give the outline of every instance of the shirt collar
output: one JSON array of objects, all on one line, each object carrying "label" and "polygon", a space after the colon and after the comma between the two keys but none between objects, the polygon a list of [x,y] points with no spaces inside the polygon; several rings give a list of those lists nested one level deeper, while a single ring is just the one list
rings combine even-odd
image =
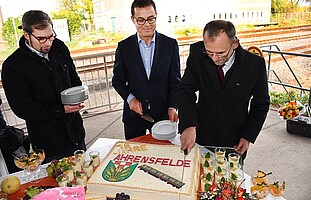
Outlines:
[{"label": "shirt collar", "polygon": [[[138,43],[142,42],[146,42],[142,39],[141,38],[137,32],[137,35]],[[150,43],[152,42],[155,43],[155,37],[156,33],[154,31],[153,37]]]},{"label": "shirt collar", "polygon": [[224,67],[230,69],[234,62],[235,58],[235,49],[232,54],[228,60],[224,65]]}]

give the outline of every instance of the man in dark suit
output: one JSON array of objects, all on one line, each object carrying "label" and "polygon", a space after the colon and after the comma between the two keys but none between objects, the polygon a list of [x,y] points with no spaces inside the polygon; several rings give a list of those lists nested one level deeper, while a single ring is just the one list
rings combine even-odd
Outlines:
[{"label": "man in dark suit", "polygon": [[[178,100],[181,140],[182,144],[181,149],[186,149],[190,150],[196,142],[201,145],[228,146],[234,147],[236,152],[240,153],[245,158],[246,154],[244,154],[249,147],[250,142],[254,143],[261,129],[266,117],[269,107],[269,96],[268,92],[266,68],[264,59],[245,50],[241,46],[236,36],[235,26],[230,22],[221,20],[216,20],[208,23],[205,27],[203,33],[203,41],[191,45],[185,73],[180,83],[177,96]],[[196,91],[199,91],[197,102]]]},{"label": "man in dark suit", "polygon": [[[160,120],[169,119],[173,122],[177,122],[178,118],[176,110],[177,106],[176,97],[177,86],[181,78],[180,71],[179,49],[176,40],[168,37],[155,31],[156,27],[156,21],[157,13],[155,3],[151,0],[134,0],[131,7],[131,18],[137,30],[137,33],[118,43],[115,60],[114,73],[112,80],[112,85],[124,100],[123,120],[124,124],[125,138],[129,139],[140,136],[145,135],[147,129],[151,129],[152,125]],[[154,118],[154,122],[150,122],[140,117],[147,114]]]}]

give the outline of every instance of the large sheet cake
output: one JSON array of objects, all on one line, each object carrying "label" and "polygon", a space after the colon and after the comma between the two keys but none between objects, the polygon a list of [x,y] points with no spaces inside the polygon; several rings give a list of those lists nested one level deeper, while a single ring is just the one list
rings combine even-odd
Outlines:
[{"label": "large sheet cake", "polygon": [[[191,200],[196,199],[196,193],[199,181],[199,171],[200,157],[199,150],[196,146],[192,150],[184,159],[184,154],[180,150],[180,146],[168,145],[161,145],[130,142],[125,141],[116,143],[88,181],[87,186],[87,196],[104,195],[108,197],[115,197],[116,193],[123,192],[130,195],[131,199],[141,199],[145,200],[152,199],[171,200],[175,199],[182,200]],[[182,180],[183,167],[184,165],[184,176]]]}]

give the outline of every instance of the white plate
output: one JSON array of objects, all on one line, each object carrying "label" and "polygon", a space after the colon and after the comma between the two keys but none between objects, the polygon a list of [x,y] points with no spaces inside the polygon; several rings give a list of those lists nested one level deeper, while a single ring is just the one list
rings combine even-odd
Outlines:
[{"label": "white plate", "polygon": [[162,140],[168,140],[174,138],[176,135],[177,127],[177,123],[173,123],[169,120],[163,120],[154,124],[152,128],[152,135],[155,139]]},{"label": "white plate", "polygon": [[61,99],[63,104],[74,104],[84,102],[87,98],[88,100],[89,96],[88,87],[86,86],[75,86],[77,87],[72,87],[65,90],[61,92]]},{"label": "white plate", "polygon": [[86,93],[88,89],[88,87],[86,86],[75,86],[77,87],[72,87],[65,90],[61,92],[61,95],[67,95],[65,96],[75,95],[83,93]]},{"label": "white plate", "polygon": [[175,137],[176,137],[176,133],[167,134],[163,135],[164,134],[160,135],[155,133],[152,133],[152,137],[158,140],[169,140]]},{"label": "white plate", "polygon": [[181,145],[180,136],[180,134],[175,134],[177,135],[173,138],[168,140],[173,144],[176,145]]}]

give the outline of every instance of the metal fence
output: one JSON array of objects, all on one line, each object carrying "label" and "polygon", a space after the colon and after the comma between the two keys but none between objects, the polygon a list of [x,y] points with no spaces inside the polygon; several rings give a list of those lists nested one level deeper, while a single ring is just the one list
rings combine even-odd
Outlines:
[{"label": "metal fence", "polygon": [[[114,65],[115,52],[107,52],[105,53],[101,53],[89,55],[81,56],[77,56],[73,58],[78,73],[84,85],[88,86],[89,90],[89,99],[84,102],[84,108],[81,113],[84,113],[83,117],[87,116],[91,116],[103,112],[107,112],[121,108],[120,106],[123,102],[122,98],[118,95],[112,86],[113,65]],[[15,116],[9,106],[2,87],[0,89],[0,94],[3,102],[1,108],[5,119],[8,124],[25,128],[25,121]],[[180,53],[181,71],[183,74],[186,64],[186,60],[188,56],[189,44],[180,45]],[[96,110],[96,113],[91,111]]]},{"label": "metal fence", "polygon": [[[82,112],[87,116],[91,116],[95,114],[100,114],[100,112],[92,112],[92,110],[99,109],[104,112],[120,109],[123,101],[119,95],[116,92],[112,86],[113,64],[114,64],[115,52],[110,52],[106,53],[101,53],[83,56],[74,57],[74,62],[80,77],[84,85],[88,86],[89,90],[89,99],[84,102],[85,107]],[[276,45],[269,45],[271,46],[262,46],[260,47],[264,52],[268,53],[267,66],[269,74],[268,75],[270,84],[281,85],[287,92],[288,87],[297,89],[301,91],[307,91],[309,88],[303,88],[291,67],[284,56],[285,55],[304,57],[311,57],[309,54],[302,54],[283,52],[280,51],[277,46],[277,50],[272,50],[272,46]],[[297,85],[291,85],[281,80],[278,76],[272,65],[272,55],[281,55],[287,66],[290,70],[289,76],[293,76],[297,83]],[[8,104],[2,88],[0,88],[0,92],[3,103],[1,109],[8,124],[18,126],[25,128],[25,122],[14,115]],[[184,44],[179,46],[181,67],[181,72],[183,75],[186,65],[186,61],[189,54],[189,48],[190,44]],[[275,81],[275,76],[278,79]]]},{"label": "metal fence", "polygon": [[[265,45],[260,47],[263,53],[268,53],[268,59],[266,60],[267,64],[268,78],[268,82],[272,85],[276,85],[281,86],[286,93],[289,93],[289,88],[299,91],[301,96],[307,91],[310,91],[310,88],[304,88],[302,84],[294,69],[294,67],[298,68],[302,68],[309,65],[311,66],[311,62],[310,60],[311,54],[306,54],[291,52],[287,52],[281,51],[277,45]],[[290,84],[286,82],[286,78],[288,80],[289,76],[295,84]],[[281,70],[284,75],[284,71],[286,71],[286,77],[280,77]],[[276,60],[282,63],[275,64],[276,62],[272,58],[281,58]],[[276,68],[273,64],[278,65],[278,72]],[[301,60],[293,59],[292,58],[299,58],[305,60]],[[290,62],[291,58],[293,61],[294,62]],[[297,61],[299,64],[298,66]],[[311,85],[308,86],[311,87]]]}]

